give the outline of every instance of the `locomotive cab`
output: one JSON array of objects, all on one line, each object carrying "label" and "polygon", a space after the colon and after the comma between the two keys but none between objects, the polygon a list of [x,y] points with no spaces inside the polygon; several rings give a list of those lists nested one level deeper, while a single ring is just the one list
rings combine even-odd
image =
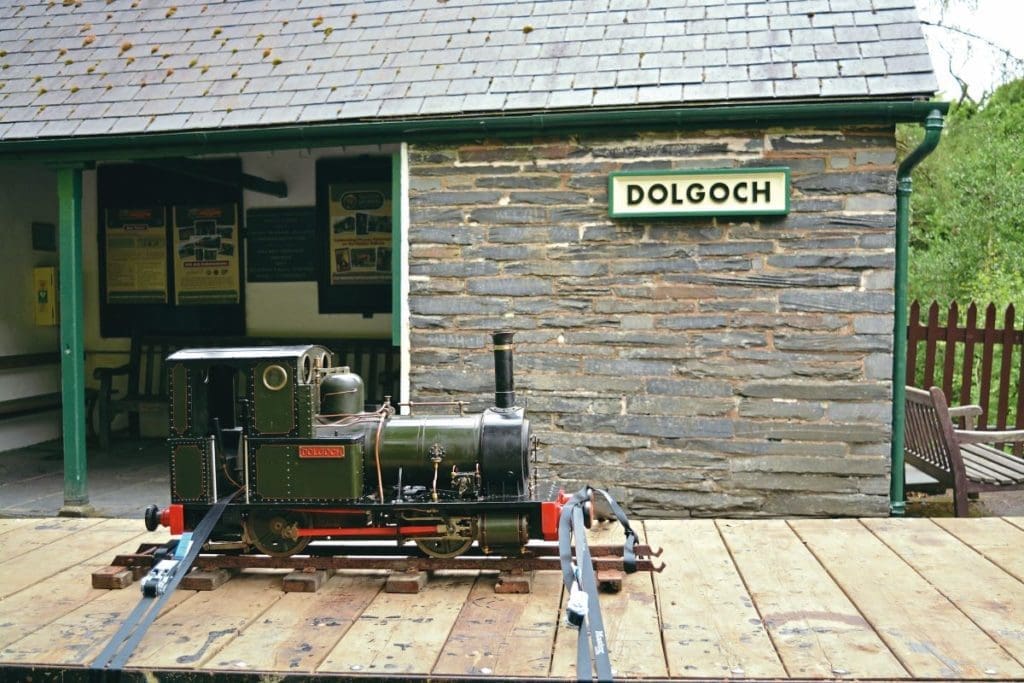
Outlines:
[{"label": "locomotive cab", "polygon": [[176,352],[167,358],[170,381],[169,442],[171,461],[171,496],[173,502],[212,503],[231,487],[240,488],[249,473],[245,471],[249,454],[245,450],[248,441],[265,437],[291,437],[310,436],[316,395],[315,372],[331,359],[329,349],[314,345],[279,347],[187,349]]}]

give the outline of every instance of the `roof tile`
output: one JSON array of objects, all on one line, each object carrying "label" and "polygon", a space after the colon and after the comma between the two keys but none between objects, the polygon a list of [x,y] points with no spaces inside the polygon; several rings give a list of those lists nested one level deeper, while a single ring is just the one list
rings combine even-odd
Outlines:
[{"label": "roof tile", "polygon": [[[29,3],[14,17],[8,3],[0,7],[0,83],[0,141],[22,137],[137,132],[389,117],[436,116],[509,111],[712,102],[848,97],[916,97],[934,92],[935,82],[913,0],[519,0],[514,2],[455,0],[269,0],[179,1],[171,18],[163,5],[132,7],[130,0],[85,0],[82,7],[57,3]],[[80,29],[85,22],[93,23],[88,45]]]},{"label": "roof tile", "polygon": [[174,114],[166,116],[159,116],[152,118],[146,129],[147,132],[172,131],[178,131],[186,128],[186,124],[191,115],[183,114]]},{"label": "roof tile", "polygon": [[877,75],[886,73],[886,65],[884,60],[877,58],[869,58],[865,59],[845,59],[839,61],[839,65],[840,73],[844,76],[854,76]]},{"label": "roof tile", "polygon": [[682,101],[683,91],[683,86],[680,84],[672,85],[642,86],[638,88],[638,103],[643,104],[668,103],[678,103]]},{"label": "roof tile", "polygon": [[779,98],[798,98],[810,96],[817,94],[821,88],[820,79],[814,78],[800,79],[774,80],[775,97]]},{"label": "roof tile", "polygon": [[869,92],[874,95],[887,95],[904,92],[917,88],[919,93],[930,93],[936,90],[937,85],[933,73],[929,73],[867,77],[866,81]]},{"label": "roof tile", "polygon": [[568,108],[591,105],[593,98],[593,89],[583,89],[581,90],[568,90],[552,91],[549,95],[548,101],[546,106],[549,108]]},{"label": "roof tile", "polygon": [[728,99],[728,83],[720,82],[722,83],[707,83],[685,84],[683,91],[683,101],[688,102],[722,100]]},{"label": "roof tile", "polygon": [[860,76],[845,76],[837,78],[825,78],[821,79],[821,87],[823,92],[836,96],[848,96],[863,92],[866,86],[866,81],[864,77]]},{"label": "roof tile", "polygon": [[746,100],[770,98],[774,96],[773,83],[770,81],[734,81],[729,83],[728,90],[728,97],[731,99]]},{"label": "roof tile", "polygon": [[598,89],[594,94],[593,104],[596,106],[617,105],[629,105],[636,104],[638,100],[638,89],[635,87],[621,87],[617,88],[608,88]]}]

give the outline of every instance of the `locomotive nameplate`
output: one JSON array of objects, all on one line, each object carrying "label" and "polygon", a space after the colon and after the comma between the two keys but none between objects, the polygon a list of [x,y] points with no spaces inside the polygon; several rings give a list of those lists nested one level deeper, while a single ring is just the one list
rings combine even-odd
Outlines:
[{"label": "locomotive nameplate", "polygon": [[298,450],[298,458],[345,458],[345,446],[329,446],[307,445],[301,445]]}]

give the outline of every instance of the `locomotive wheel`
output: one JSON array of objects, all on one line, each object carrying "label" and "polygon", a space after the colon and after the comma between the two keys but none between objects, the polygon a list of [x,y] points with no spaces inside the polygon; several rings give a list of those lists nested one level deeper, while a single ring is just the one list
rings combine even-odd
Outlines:
[{"label": "locomotive wheel", "polygon": [[311,539],[294,535],[294,531],[306,525],[306,520],[303,514],[291,511],[282,511],[266,512],[254,511],[249,513],[248,517],[244,523],[246,538],[261,553],[271,556],[284,557],[299,553],[306,547]]},{"label": "locomotive wheel", "polygon": [[437,558],[454,558],[464,553],[473,543],[473,538],[446,538],[444,539],[416,539],[415,542],[418,548],[424,553],[429,556]]}]

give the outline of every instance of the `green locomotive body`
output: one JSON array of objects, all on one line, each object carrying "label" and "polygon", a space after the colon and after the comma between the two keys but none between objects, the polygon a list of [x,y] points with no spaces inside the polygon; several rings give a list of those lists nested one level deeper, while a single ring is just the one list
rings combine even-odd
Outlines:
[{"label": "green locomotive body", "polygon": [[529,484],[530,457],[535,448],[524,408],[516,406],[512,375],[511,332],[494,333],[495,405],[477,414],[463,414],[461,402],[454,402],[459,414],[398,414],[388,400],[381,406],[365,406],[362,378],[343,367],[333,367],[330,350],[314,345],[180,350],[167,358],[170,386],[169,431],[171,506],[161,512],[151,507],[146,516],[147,526],[168,525],[173,534],[192,529],[219,498],[236,493],[210,539],[245,550],[277,555],[298,554],[311,540],[391,539],[401,542],[411,539],[427,554],[448,557],[463,553],[476,541],[484,552],[519,555],[530,538],[554,539],[560,502],[533,500]]}]

